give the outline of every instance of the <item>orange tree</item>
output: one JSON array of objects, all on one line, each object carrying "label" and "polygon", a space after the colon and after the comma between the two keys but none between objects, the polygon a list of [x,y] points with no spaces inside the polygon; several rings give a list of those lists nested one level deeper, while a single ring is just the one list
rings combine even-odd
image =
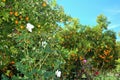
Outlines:
[{"label": "orange tree", "polygon": [[1,59],[0,66],[0,72],[1,79],[7,77],[5,78],[20,79],[51,79],[55,78],[55,73],[54,73],[60,66],[64,61],[62,57],[58,55],[60,55],[59,46],[57,46],[57,41],[58,41],[55,36],[57,31],[61,28],[57,25],[60,23],[65,23],[69,21],[70,17],[66,15],[61,7],[56,4],[56,1],[52,0],[47,1],[45,0],[18,0],[0,0],[0,61]]},{"label": "orange tree", "polygon": [[[74,75],[74,76],[78,75],[77,77],[79,77],[78,73],[79,73],[79,70],[81,70],[81,61],[85,59],[87,59],[88,62],[92,64],[89,66],[93,66],[95,68],[100,70],[100,69],[104,70],[110,69],[115,67],[115,60],[117,59],[118,55],[117,51],[116,50],[116,37],[115,32],[111,31],[112,30],[107,30],[108,24],[111,22],[108,22],[106,17],[103,15],[99,15],[97,18],[97,25],[92,27],[88,26],[81,25],[78,20],[74,19],[71,20],[72,22],[64,27],[59,33],[60,37],[60,43],[59,43],[63,48],[61,49],[67,50],[62,52],[66,54],[63,54],[66,61],[65,67],[66,69],[66,73],[64,74],[68,76]],[[67,58],[66,56],[67,53]]]},{"label": "orange tree", "polygon": [[[110,27],[107,25],[111,22],[108,22],[106,17],[103,15],[99,15],[97,18],[98,25],[95,27],[100,27],[98,29],[101,30],[101,34],[103,34],[101,36],[97,35],[95,35],[99,37],[98,40],[95,41],[95,45],[96,43],[94,51],[94,55],[96,55],[95,61],[98,61],[99,62],[98,67],[104,69],[110,69],[107,67],[109,67],[113,68],[115,65],[115,59],[117,58],[117,54],[118,54],[115,49],[116,43],[116,37],[115,32],[111,31],[112,30],[107,30],[107,27]],[[97,31],[99,30],[95,30]]]},{"label": "orange tree", "polygon": [[75,19],[71,19],[71,23],[70,23],[64,26],[66,27],[62,28],[60,32],[58,33],[60,41],[59,44],[60,44],[62,48],[61,50],[63,50],[62,55],[63,56],[65,60],[65,64],[63,70],[64,73],[62,74],[68,79],[76,79],[81,77],[80,70],[81,72],[82,67],[81,63],[85,58],[86,53],[89,51],[90,47],[89,41],[86,38],[85,40],[86,33],[85,35],[84,31],[86,28],[86,27],[80,24],[79,25],[79,20]]}]

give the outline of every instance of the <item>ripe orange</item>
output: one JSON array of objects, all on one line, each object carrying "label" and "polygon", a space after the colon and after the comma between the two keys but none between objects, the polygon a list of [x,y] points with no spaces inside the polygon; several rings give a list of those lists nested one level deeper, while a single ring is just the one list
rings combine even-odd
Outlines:
[{"label": "ripe orange", "polygon": [[18,20],[15,20],[15,24],[18,24]]},{"label": "ripe orange", "polygon": [[72,52],[71,57],[74,57],[76,55],[73,53]]},{"label": "ripe orange", "polygon": [[26,17],[25,20],[28,21],[29,19],[29,17]]},{"label": "ripe orange", "polygon": [[105,59],[105,56],[101,55],[99,55],[100,58]]},{"label": "ripe orange", "polygon": [[22,16],[20,14],[19,18],[22,19]]},{"label": "ripe orange", "polygon": [[113,57],[113,55],[109,56],[110,59],[114,58]]},{"label": "ripe orange", "polygon": [[11,61],[10,64],[15,64],[15,62],[13,61]]},{"label": "ripe orange", "polygon": [[13,13],[14,12],[10,11],[9,14],[12,15]]},{"label": "ripe orange", "polygon": [[84,59],[81,55],[80,58],[81,61]]},{"label": "ripe orange", "polygon": [[105,60],[105,62],[109,62],[109,60]]},{"label": "ripe orange", "polygon": [[20,28],[23,29],[25,27],[21,25]]},{"label": "ripe orange", "polygon": [[110,51],[108,50],[104,50],[104,53],[105,55],[109,55]]},{"label": "ripe orange", "polygon": [[17,16],[18,16],[18,12],[15,12],[14,15]]},{"label": "ripe orange", "polygon": [[46,2],[43,2],[42,5],[44,7],[48,6],[47,5]]}]

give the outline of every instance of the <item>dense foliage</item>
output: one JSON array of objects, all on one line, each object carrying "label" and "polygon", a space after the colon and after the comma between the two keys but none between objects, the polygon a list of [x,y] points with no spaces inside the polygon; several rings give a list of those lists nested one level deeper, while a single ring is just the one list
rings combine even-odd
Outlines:
[{"label": "dense foliage", "polygon": [[[94,76],[98,75],[99,71],[108,70],[114,69],[119,62],[115,61],[120,57],[119,52],[120,54],[119,46],[120,48],[120,44],[116,42],[116,36],[115,32],[107,29],[108,26],[109,28],[109,23],[110,23],[104,15],[99,15],[96,20],[97,24],[96,26],[89,26],[80,24],[78,19],[73,18],[70,16],[65,14],[63,9],[62,7],[57,5],[55,0],[48,0],[50,1],[44,0],[0,0],[0,79],[9,79],[7,78],[14,80],[22,79],[32,80],[37,79],[35,80],[59,79],[59,78],[58,74],[56,77],[56,71],[61,71],[62,73],[60,77],[60,79],[78,79],[84,76],[83,75],[83,74],[90,79]],[[119,67],[118,65],[117,68]]]}]

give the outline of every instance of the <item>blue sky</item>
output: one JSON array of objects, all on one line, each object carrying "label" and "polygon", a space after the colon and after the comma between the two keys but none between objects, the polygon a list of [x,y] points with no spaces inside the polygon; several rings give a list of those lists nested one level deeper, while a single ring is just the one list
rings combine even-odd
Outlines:
[{"label": "blue sky", "polygon": [[96,25],[96,18],[99,14],[103,14],[109,19],[107,20],[111,22],[111,23],[108,27],[108,29],[110,29],[116,32],[117,36],[117,41],[120,41],[120,37],[118,37],[118,32],[120,32],[120,0],[57,0],[57,3],[62,6],[64,7],[65,14],[66,12],[68,15],[72,15],[71,16],[79,19],[81,24],[89,25],[94,26],[92,25]]}]

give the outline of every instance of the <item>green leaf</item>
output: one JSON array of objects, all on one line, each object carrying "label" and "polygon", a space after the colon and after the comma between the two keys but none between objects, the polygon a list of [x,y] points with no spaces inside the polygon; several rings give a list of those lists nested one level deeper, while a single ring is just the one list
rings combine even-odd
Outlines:
[{"label": "green leaf", "polygon": [[5,3],[4,2],[0,2],[0,7],[5,7]]}]

